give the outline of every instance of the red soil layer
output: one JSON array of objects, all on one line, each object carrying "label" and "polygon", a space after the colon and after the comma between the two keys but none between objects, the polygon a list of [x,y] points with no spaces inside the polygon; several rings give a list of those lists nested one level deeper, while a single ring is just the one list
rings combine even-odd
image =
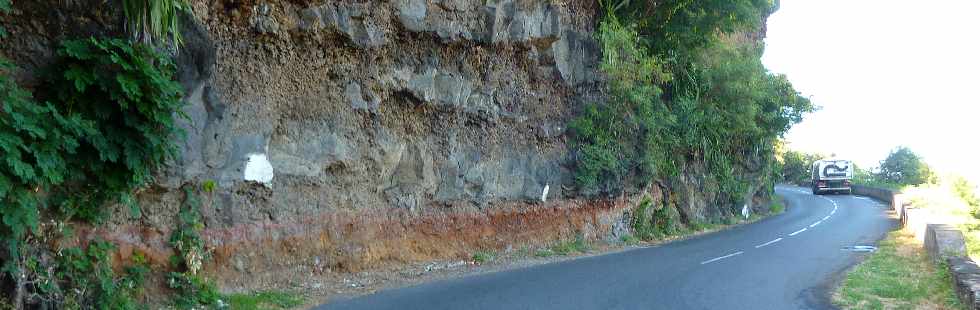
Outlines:
[{"label": "red soil layer", "polygon": [[[609,236],[612,228],[631,204],[625,199],[596,201],[568,200],[537,204],[515,203],[499,205],[487,210],[459,211],[429,209],[415,213],[403,209],[332,211],[315,216],[289,221],[249,223],[226,228],[204,229],[201,233],[213,258],[205,265],[206,272],[219,280],[239,278],[245,270],[266,272],[307,265],[313,268],[329,268],[335,271],[351,272],[421,261],[456,258],[469,258],[474,251],[503,249],[507,247],[540,246],[580,236],[593,240]],[[134,251],[143,252],[153,266],[164,267],[173,251],[168,242],[170,232],[126,224],[110,231],[79,228],[77,236],[86,241],[97,236],[118,244],[117,261],[127,261]]]}]

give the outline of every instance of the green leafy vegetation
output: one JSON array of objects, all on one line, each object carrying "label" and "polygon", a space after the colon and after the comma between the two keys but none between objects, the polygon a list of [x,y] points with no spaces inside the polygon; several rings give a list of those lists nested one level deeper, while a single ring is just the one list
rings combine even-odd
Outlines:
[{"label": "green leafy vegetation", "polygon": [[170,240],[171,246],[175,249],[175,253],[170,258],[171,265],[178,271],[168,273],[168,286],[176,292],[173,299],[174,305],[180,309],[193,309],[203,306],[213,306],[219,303],[220,296],[214,284],[209,281],[200,274],[203,263],[209,258],[209,254],[204,247],[204,242],[198,233],[203,227],[200,212],[200,200],[193,186],[184,186],[185,198],[178,216],[178,226],[172,233]]},{"label": "green leafy vegetation", "polygon": [[623,244],[628,245],[634,245],[639,244],[641,240],[634,235],[630,234],[620,236],[620,240]]},{"label": "green leafy vegetation", "polygon": [[922,158],[907,147],[902,146],[895,149],[881,162],[877,176],[878,179],[887,183],[906,185],[917,185],[933,181],[935,181],[936,176]]},{"label": "green leafy vegetation", "polygon": [[898,147],[890,153],[886,159],[881,162],[881,167],[875,172],[860,169],[856,170],[855,183],[875,187],[901,190],[907,202],[916,208],[925,209],[934,215],[944,219],[964,232],[969,256],[980,257],[980,200],[977,186],[962,176],[952,173],[938,176],[922,158],[906,147]]},{"label": "green leafy vegetation", "polygon": [[297,294],[279,291],[265,291],[248,294],[232,294],[225,297],[228,301],[228,309],[250,310],[273,309],[288,309],[302,306],[306,299]]},{"label": "green leafy vegetation", "polygon": [[799,95],[784,76],[770,74],[760,62],[762,47],[755,41],[744,39],[742,35],[757,26],[773,7],[766,1],[684,1],[649,3],[637,1],[605,1],[609,12],[601,23],[597,36],[603,51],[601,68],[608,78],[609,91],[605,102],[586,105],[569,126],[572,145],[575,150],[575,178],[582,192],[588,195],[614,196],[629,188],[642,188],[655,181],[676,177],[681,170],[690,165],[703,165],[709,177],[707,189],[721,193],[722,201],[729,202],[727,213],[735,215],[750,182],[772,183],[776,140],[814,108],[808,99]]},{"label": "green leafy vegetation", "polygon": [[[144,257],[138,252],[133,255],[131,265],[125,267],[122,275],[117,275],[111,268],[109,254],[115,246],[108,242],[96,240],[83,249],[78,247],[64,249],[58,253],[55,276],[44,281],[39,287],[44,296],[58,296],[54,300],[57,308],[74,309],[140,309],[138,297],[141,293],[145,276],[151,271]],[[28,264],[31,268],[40,267],[36,264]],[[39,270],[32,270],[37,274],[44,274]]]},{"label": "green leafy vegetation", "polygon": [[894,231],[880,243],[877,251],[850,272],[834,297],[836,303],[846,309],[919,309],[924,308],[965,309],[956,296],[948,270],[943,266],[934,264],[928,257],[911,234],[903,231]]},{"label": "green leafy vegetation", "polygon": [[205,180],[202,184],[202,190],[207,193],[212,193],[216,187],[216,182],[213,180]]},{"label": "green leafy vegetation", "polygon": [[559,255],[567,255],[575,253],[584,253],[589,251],[590,247],[587,241],[580,235],[573,240],[564,241],[557,244],[551,247],[550,250],[555,253]]},{"label": "green leafy vegetation", "polygon": [[169,36],[171,45],[178,48],[182,42],[180,30],[180,12],[189,12],[191,6],[184,0],[121,0],[127,28],[132,36],[133,41],[139,41],[150,45],[160,43],[165,38]]},{"label": "green leafy vegetation", "polygon": [[696,50],[712,44],[718,33],[729,33],[746,29],[757,29],[763,21],[763,15],[775,10],[777,6],[770,0],[714,0],[692,1],[677,0],[657,1],[603,0],[599,2],[610,11],[611,15],[636,24],[644,44],[653,47],[658,55]]},{"label": "green leafy vegetation", "polygon": [[769,210],[770,214],[777,214],[781,213],[785,211],[785,207],[781,200],[777,199],[775,199],[770,203]]},{"label": "green leafy vegetation", "polygon": [[539,249],[533,254],[538,257],[548,257],[558,255],[565,256],[577,253],[587,253],[591,248],[590,246],[583,236],[579,235],[574,239],[570,240],[561,241],[548,248]]},{"label": "green leafy vegetation", "polygon": [[[977,196],[977,187],[962,176],[951,174],[937,176],[919,156],[907,148],[899,147],[892,151],[882,163],[878,173],[865,172],[860,182],[867,185],[901,190],[905,199],[912,207],[927,210],[934,218],[941,218],[962,231],[966,240],[967,254],[975,260],[980,256],[980,202]],[[948,285],[949,281],[946,268],[934,266],[930,263],[918,263],[917,258],[894,262],[898,266],[893,268],[904,270],[912,269],[914,273],[919,273],[927,267],[936,274],[925,280],[918,279],[914,281],[935,281],[930,279],[940,278],[940,284]],[[951,309],[962,308],[954,296],[941,299],[938,295],[949,295],[945,293],[924,292],[924,288],[916,288],[919,295],[909,296],[905,294],[900,298],[913,305],[920,302],[907,300],[929,300],[936,304],[942,304]],[[854,304],[858,297],[864,298],[871,307],[881,308],[876,299],[870,299],[862,296],[851,297],[847,304]],[[888,239],[911,239],[911,237],[894,233]],[[887,291],[876,295],[887,296],[897,294],[897,292]],[[921,252],[921,248],[915,244],[915,249]],[[939,285],[934,283],[925,283],[921,285]],[[932,297],[920,297],[925,293]],[[913,273],[912,277],[921,277]],[[912,280],[903,279],[908,283]],[[884,290],[888,287],[877,289]]]},{"label": "green leafy vegetation", "polygon": [[132,44],[122,39],[89,39],[64,41],[58,53],[62,60],[54,68],[54,72],[45,87],[49,96],[43,99],[56,103],[57,109],[71,118],[77,118],[89,125],[86,132],[78,135],[78,147],[72,155],[63,157],[72,172],[65,186],[56,192],[60,211],[70,217],[97,223],[106,216],[106,202],[123,202],[136,212],[132,192],[151,181],[153,171],[178,154],[174,138],[182,136],[172,115],[181,115],[182,91],[180,86],[172,77],[175,67],[169,58],[146,46]]},{"label": "green leafy vegetation", "polygon": [[[55,63],[49,67],[46,81],[37,87],[44,90],[38,98],[16,84],[8,72],[14,67],[8,60],[0,57],[0,102],[4,102],[0,115],[0,161],[0,235],[3,241],[0,258],[3,262],[3,288],[11,293],[9,303],[17,307],[66,308],[138,309],[143,278],[149,271],[142,256],[136,253],[133,263],[117,271],[110,267],[109,253],[115,248],[111,243],[97,240],[79,247],[57,248],[49,235],[53,225],[66,234],[65,226],[76,220],[98,225],[107,217],[110,204],[120,203],[129,206],[132,214],[139,214],[132,194],[150,181],[153,171],[177,155],[177,141],[181,136],[173,120],[182,107],[180,85],[173,80],[174,66],[169,57],[156,52],[154,48],[116,39],[89,39],[63,41],[58,49]],[[0,0],[0,13],[10,13],[12,1]],[[52,223],[47,229],[40,226],[41,218]],[[0,39],[7,34],[0,29]]]},{"label": "green leafy vegetation", "polygon": [[[898,190],[904,187],[937,182],[937,176],[923,159],[907,147],[897,147],[874,169],[866,169],[855,165],[853,182],[857,184]],[[781,151],[778,157],[781,165],[781,181],[800,185],[809,183],[811,176],[811,165],[814,161],[829,157],[822,154],[807,153],[787,149]]]},{"label": "green leafy vegetation", "polygon": [[855,184],[895,190],[900,190],[908,184],[899,184],[884,180],[871,170],[863,168],[859,166],[855,166],[855,172],[853,182]]},{"label": "green leafy vegetation", "polygon": [[[602,69],[609,77],[610,99],[603,104],[588,104],[580,115],[568,125],[572,133],[572,142],[577,150],[575,178],[581,188],[588,194],[617,194],[623,190],[625,185],[632,180],[637,184],[647,182],[661,169],[675,167],[667,164],[669,151],[658,140],[664,133],[666,124],[664,120],[670,118],[665,105],[660,100],[661,91],[658,85],[670,78],[663,70],[661,62],[636,43],[638,39],[636,30],[614,21],[602,22],[599,31],[599,40],[603,45]],[[660,171],[669,175],[675,171]]]},{"label": "green leafy vegetation", "polygon": [[472,256],[472,260],[477,263],[483,264],[494,260],[497,256],[495,252],[489,251],[481,251],[474,253]]},{"label": "green leafy vegetation", "polygon": [[[11,0],[0,0],[0,14],[6,14],[10,12],[11,10]],[[5,28],[4,28],[2,24],[0,24],[0,39],[2,39],[7,36],[7,33]]]},{"label": "green leafy vegetation", "polygon": [[0,227],[0,236],[4,242],[5,270],[11,273],[12,263],[20,259],[21,243],[30,232],[36,232],[40,215],[39,210],[47,206],[38,192],[64,183],[71,170],[71,156],[77,153],[83,135],[93,134],[94,124],[78,115],[64,116],[52,103],[36,104],[28,92],[18,87],[6,73],[12,66],[5,60],[0,58],[0,100],[4,103],[0,117],[0,196],[2,223]]},{"label": "green leafy vegetation", "polygon": [[780,163],[781,176],[780,181],[801,185],[808,185],[811,180],[811,166],[813,162],[829,157],[821,154],[808,153],[796,151],[789,149],[784,149],[778,158]]},{"label": "green leafy vegetation", "polygon": [[634,209],[631,221],[631,227],[633,231],[633,236],[640,240],[647,241],[664,238],[664,237],[677,234],[681,232],[680,224],[678,221],[676,211],[672,210],[671,206],[665,204],[658,207],[653,205],[651,197],[644,197],[638,206]]},{"label": "green leafy vegetation", "polygon": [[939,178],[922,158],[907,147],[897,147],[874,169],[863,169],[860,167],[856,167],[853,182],[856,184],[896,190],[900,190],[907,187],[939,182]]},{"label": "green leafy vegetation", "polygon": [[968,181],[966,178],[957,175],[948,177],[952,192],[956,196],[969,207],[974,218],[980,219],[980,197],[977,196],[977,186]]}]

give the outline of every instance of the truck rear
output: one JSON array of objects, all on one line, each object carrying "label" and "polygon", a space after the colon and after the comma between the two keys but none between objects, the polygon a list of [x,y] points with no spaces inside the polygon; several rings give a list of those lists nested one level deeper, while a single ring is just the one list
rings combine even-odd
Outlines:
[{"label": "truck rear", "polygon": [[812,164],[811,179],[812,192],[816,195],[827,193],[838,193],[851,194],[851,182],[854,172],[854,167],[851,161],[847,160],[833,159],[817,160]]}]

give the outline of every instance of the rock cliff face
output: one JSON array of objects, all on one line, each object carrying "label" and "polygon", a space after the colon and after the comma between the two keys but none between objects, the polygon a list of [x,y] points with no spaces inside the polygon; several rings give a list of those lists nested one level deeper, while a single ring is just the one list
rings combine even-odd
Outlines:
[{"label": "rock cliff face", "polygon": [[[215,255],[211,269],[219,279],[230,280],[257,270],[324,267],[349,271],[402,262],[467,255],[476,249],[541,244],[578,235],[593,239],[611,238],[625,229],[624,222],[638,195],[598,201],[582,199],[573,189],[565,127],[582,103],[602,100],[603,80],[597,68],[601,51],[593,36],[600,8],[594,1],[454,0],[330,1],[302,0],[192,0],[193,16],[184,17],[186,45],[178,52],[179,76],[187,94],[187,135],[182,158],[160,176],[158,184],[139,194],[143,213],[137,220],[118,215],[107,229],[81,230],[85,234],[100,235],[121,244],[122,256],[137,248],[148,253],[152,261],[163,264],[170,252],[165,242],[184,194],[178,187],[214,180],[219,188],[204,195],[205,236]],[[29,86],[51,56],[59,38],[117,32],[120,12],[91,10],[103,4],[53,1],[18,1],[8,27],[13,37],[0,50],[21,65],[20,79]],[[703,194],[697,168],[690,168],[686,175],[666,186],[649,189],[658,199],[672,195],[685,217],[711,218],[718,207],[713,196]]]}]

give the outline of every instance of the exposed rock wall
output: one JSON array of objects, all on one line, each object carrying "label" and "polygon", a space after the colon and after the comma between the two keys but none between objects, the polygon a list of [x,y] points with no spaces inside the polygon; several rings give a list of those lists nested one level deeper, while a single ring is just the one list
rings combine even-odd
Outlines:
[{"label": "exposed rock wall", "polygon": [[[603,80],[597,68],[601,51],[594,37],[599,11],[596,1],[456,0],[326,1],[191,0],[194,14],[183,17],[185,46],[178,52],[179,76],[187,95],[186,138],[181,159],[161,175],[157,184],[139,194],[143,212],[136,220],[119,211],[108,228],[80,229],[79,237],[99,235],[119,243],[123,257],[136,248],[148,253],[153,262],[164,264],[170,252],[166,241],[183,197],[179,187],[214,180],[219,188],[204,196],[205,236],[216,257],[210,269],[225,280],[254,271],[300,266],[354,270],[401,262],[467,255],[477,249],[540,244],[580,235],[595,240],[621,234],[639,195],[599,201],[584,200],[574,191],[565,126],[583,103],[602,101]],[[58,1],[16,1],[14,16],[5,23],[12,34],[0,51],[20,64],[19,80],[33,86],[61,38],[119,33],[121,12],[100,0]],[[727,214],[704,180],[703,168],[693,164],[677,179],[648,190],[658,201],[666,197],[688,217],[701,220]]]},{"label": "exposed rock wall", "polygon": [[481,4],[473,1],[384,1],[297,5],[286,2],[262,2],[250,7],[199,3],[194,10],[209,30],[217,56],[213,77],[192,88],[193,129],[221,128],[213,135],[198,133],[207,138],[188,143],[189,153],[173,175],[178,180],[212,178],[227,190],[245,181],[244,170],[250,166],[249,158],[264,155],[273,168],[274,179],[264,184],[281,198],[297,197],[310,209],[420,208],[433,205],[472,204],[483,206],[499,200],[539,200],[546,185],[549,198],[565,197],[562,187],[569,182],[562,126],[582,99],[595,94],[597,47],[591,36],[595,10],[573,12],[567,4],[532,1]]}]

